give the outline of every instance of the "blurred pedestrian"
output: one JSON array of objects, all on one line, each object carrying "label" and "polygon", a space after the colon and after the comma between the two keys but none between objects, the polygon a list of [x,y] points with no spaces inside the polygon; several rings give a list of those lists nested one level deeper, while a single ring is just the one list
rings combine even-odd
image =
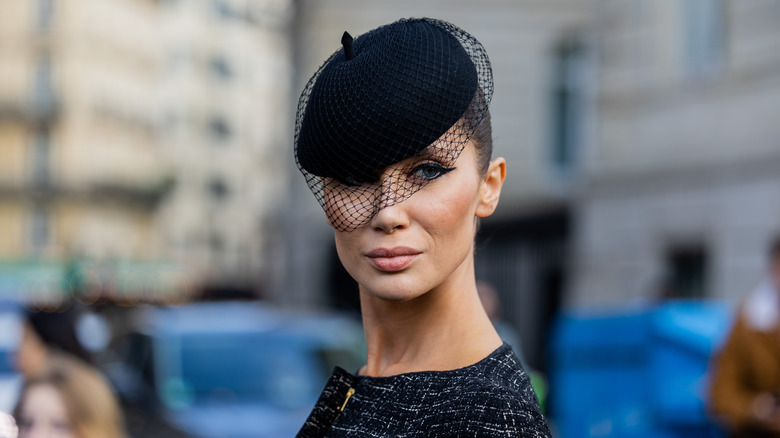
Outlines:
[{"label": "blurred pedestrian", "polygon": [[332,55],[308,83],[299,101],[295,140],[296,161],[334,230],[337,252],[344,267],[357,282],[368,352],[366,364],[354,375],[337,368],[298,437],[438,436],[527,437],[551,436],[528,377],[512,348],[501,340],[479,300],[474,271],[474,240],[480,218],[490,216],[497,206],[507,167],[503,158],[492,159],[492,137],[488,107],[493,91],[492,71],[485,49],[474,37],[450,23],[433,19],[408,19],[382,26],[354,39],[346,32],[342,35],[342,48]]},{"label": "blurred pedestrian", "polygon": [[18,438],[125,438],[123,417],[116,399],[108,384],[97,370],[76,359],[65,356],[54,357],[42,372],[26,380],[23,386],[20,398],[14,412],[18,428]]},{"label": "blurred pedestrian", "polygon": [[68,303],[53,311],[30,309],[26,310],[21,340],[16,353],[16,366],[19,372],[26,377],[31,377],[44,371],[46,367],[52,358],[61,355],[70,355],[90,365],[94,365],[94,358],[91,352],[86,349],[79,338],[77,331],[78,320],[83,315],[83,309],[74,303]]},{"label": "blurred pedestrian", "polygon": [[724,346],[714,361],[710,393],[711,409],[732,437],[780,437],[780,234],[770,244],[768,274],[764,282],[745,298],[738,311],[737,317]]}]

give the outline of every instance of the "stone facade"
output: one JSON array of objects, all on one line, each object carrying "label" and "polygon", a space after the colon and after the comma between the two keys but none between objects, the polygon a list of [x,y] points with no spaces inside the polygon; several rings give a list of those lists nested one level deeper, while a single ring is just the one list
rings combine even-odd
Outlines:
[{"label": "stone facade", "polygon": [[601,61],[598,147],[589,158],[576,205],[574,277],[569,289],[568,304],[576,307],[621,306],[629,302],[652,302],[664,295],[699,298],[737,298],[760,282],[765,266],[765,254],[770,237],[780,231],[780,127],[775,116],[780,110],[780,3],[775,1],[649,2],[604,2],[599,38]]}]

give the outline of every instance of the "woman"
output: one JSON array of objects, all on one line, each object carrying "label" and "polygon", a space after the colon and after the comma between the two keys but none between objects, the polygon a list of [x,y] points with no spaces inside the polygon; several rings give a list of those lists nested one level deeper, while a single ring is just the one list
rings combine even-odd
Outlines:
[{"label": "woman", "polygon": [[447,22],[431,19],[408,19],[377,28],[353,40],[346,31],[342,38],[343,48],[332,55],[310,80],[299,101],[295,143],[296,161],[334,229],[337,252],[345,268],[358,283],[368,353],[366,364],[354,376],[337,367],[298,437],[548,436],[549,432],[528,379],[517,357],[496,333],[479,300],[474,273],[474,240],[479,218],[491,215],[497,206],[505,174],[505,162],[501,157],[491,161],[492,143],[488,108],[493,88],[490,63],[482,45],[469,34]]},{"label": "woman", "polygon": [[14,413],[18,426],[18,438],[26,438],[46,436],[56,438],[125,438],[123,419],[119,406],[108,385],[99,373],[79,360],[62,355],[54,358],[42,373],[26,380]]}]

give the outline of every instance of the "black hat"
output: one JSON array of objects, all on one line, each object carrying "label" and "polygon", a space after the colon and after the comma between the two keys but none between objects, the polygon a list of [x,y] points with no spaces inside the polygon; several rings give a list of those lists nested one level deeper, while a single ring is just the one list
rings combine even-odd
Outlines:
[{"label": "black hat", "polygon": [[[391,194],[381,193],[381,171],[391,165],[419,155],[435,142],[437,152],[454,161],[486,113],[493,89],[490,62],[482,45],[468,33],[447,22],[425,18],[401,20],[375,29],[354,39],[345,32],[342,38],[343,47],[332,55],[310,79],[299,100],[296,124],[295,147],[296,162],[335,228],[347,231],[363,226],[380,209],[402,201],[421,188],[421,184],[393,181],[395,187],[402,187]],[[348,198],[346,203],[323,192],[326,188]],[[468,108],[471,119],[459,124]]]}]

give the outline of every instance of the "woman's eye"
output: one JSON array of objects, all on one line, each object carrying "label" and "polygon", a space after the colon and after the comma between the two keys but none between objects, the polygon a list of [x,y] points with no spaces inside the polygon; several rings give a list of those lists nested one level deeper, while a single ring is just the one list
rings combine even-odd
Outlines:
[{"label": "woman's eye", "polygon": [[412,174],[415,178],[428,181],[433,180],[455,169],[453,168],[447,168],[439,164],[435,163],[425,163],[417,166],[412,170]]}]

